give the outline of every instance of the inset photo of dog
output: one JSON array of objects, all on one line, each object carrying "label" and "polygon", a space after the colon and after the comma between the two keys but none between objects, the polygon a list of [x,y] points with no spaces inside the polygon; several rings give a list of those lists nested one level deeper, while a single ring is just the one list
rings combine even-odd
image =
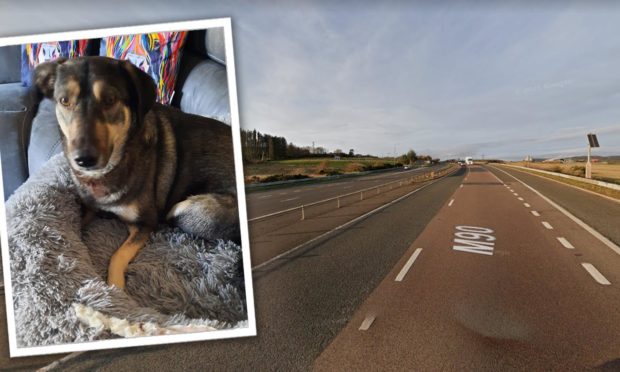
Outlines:
[{"label": "inset photo of dog", "polygon": [[11,356],[21,356],[256,335],[245,200],[230,19],[208,20],[0,39],[0,95],[0,153],[3,196],[0,211],[3,272]]}]

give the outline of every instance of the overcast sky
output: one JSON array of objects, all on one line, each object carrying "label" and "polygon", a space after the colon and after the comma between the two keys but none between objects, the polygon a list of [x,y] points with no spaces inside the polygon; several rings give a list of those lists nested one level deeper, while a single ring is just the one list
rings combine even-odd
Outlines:
[{"label": "overcast sky", "polygon": [[594,154],[620,154],[620,3],[606,1],[573,3],[556,1],[502,2],[449,2],[369,1],[362,5],[335,5],[328,1],[213,1],[181,0],[163,2],[111,0],[109,6],[101,7],[99,2],[86,0],[78,11],[70,0],[12,2],[0,0],[4,15],[0,13],[0,30],[6,35],[103,27],[228,16],[233,20],[241,121],[243,127],[285,137],[298,145],[315,145],[381,155],[406,152],[410,148],[442,158],[474,156],[521,158],[527,155],[552,157],[585,154],[587,146],[586,134],[591,131],[598,134],[601,147]]},{"label": "overcast sky", "polygon": [[597,154],[620,154],[620,8],[600,5],[592,7],[571,5],[555,6],[472,4],[412,5],[398,2],[370,5],[358,10],[350,7],[307,4],[287,7],[257,7],[236,22],[242,102],[242,126],[284,136],[300,146],[314,143],[330,148],[354,149],[358,152],[380,154],[403,153],[409,148],[443,158],[465,156],[507,157],[573,155],[586,153],[588,131],[597,132],[602,147]]}]

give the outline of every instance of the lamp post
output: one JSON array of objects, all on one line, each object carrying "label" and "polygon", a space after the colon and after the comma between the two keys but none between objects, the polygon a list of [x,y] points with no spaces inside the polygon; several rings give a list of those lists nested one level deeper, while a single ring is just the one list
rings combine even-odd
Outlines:
[{"label": "lamp post", "polygon": [[591,151],[593,147],[600,147],[599,144],[597,137],[595,134],[589,133],[587,136],[589,143],[588,150],[588,154],[586,168],[586,172],[585,176],[588,180],[592,178],[592,176]]}]

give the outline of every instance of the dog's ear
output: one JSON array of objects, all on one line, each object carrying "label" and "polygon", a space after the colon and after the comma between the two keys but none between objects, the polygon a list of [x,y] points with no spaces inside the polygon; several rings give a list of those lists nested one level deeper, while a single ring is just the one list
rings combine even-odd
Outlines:
[{"label": "dog's ear", "polygon": [[62,64],[68,60],[62,57],[50,62],[45,62],[38,65],[35,69],[33,75],[34,86],[35,86],[39,93],[48,98],[53,98],[55,81],[56,81],[57,71],[58,66]]},{"label": "dog's ear", "polygon": [[151,76],[139,69],[130,62],[126,60],[121,62],[122,69],[124,70],[129,77],[131,84],[131,93],[132,106],[135,107],[138,122],[141,123],[144,117],[156,102],[156,86]]}]

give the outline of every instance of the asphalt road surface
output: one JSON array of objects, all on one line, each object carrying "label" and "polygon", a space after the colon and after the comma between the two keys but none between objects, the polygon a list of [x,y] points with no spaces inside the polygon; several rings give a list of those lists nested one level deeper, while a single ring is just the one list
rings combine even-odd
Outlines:
[{"label": "asphalt road surface", "polygon": [[[620,245],[620,200],[613,201],[556,181],[551,181],[547,178],[530,174],[513,168],[505,167],[501,167],[501,169],[510,174],[534,188],[550,199],[564,208],[572,214],[577,216],[587,224],[611,240],[617,245]],[[496,172],[499,177],[508,182],[514,182],[514,179],[500,171]]]},{"label": "asphalt road surface", "polygon": [[[604,244],[534,192],[507,174],[494,169],[492,173],[481,167],[473,167],[462,187],[457,190],[378,287],[357,311],[348,324],[316,361],[315,370],[377,370],[400,369],[431,370],[583,370],[595,368],[617,370],[620,366],[620,271],[620,254]],[[615,215],[616,227],[620,221],[620,215]]]},{"label": "asphalt road surface", "polygon": [[[620,290],[619,254],[531,190],[501,170],[473,166],[467,174],[463,169],[349,226],[254,271],[254,283],[258,336],[251,338],[88,352],[67,362],[62,369],[115,371],[232,370],[442,370],[547,370],[620,369]],[[612,241],[617,241],[613,231],[603,234],[606,225],[619,226],[618,204],[577,190],[566,191],[560,184],[512,170],[506,170],[546,195]],[[33,367],[48,364],[50,357],[20,359],[21,366]],[[589,203],[600,203],[592,210]]]}]

